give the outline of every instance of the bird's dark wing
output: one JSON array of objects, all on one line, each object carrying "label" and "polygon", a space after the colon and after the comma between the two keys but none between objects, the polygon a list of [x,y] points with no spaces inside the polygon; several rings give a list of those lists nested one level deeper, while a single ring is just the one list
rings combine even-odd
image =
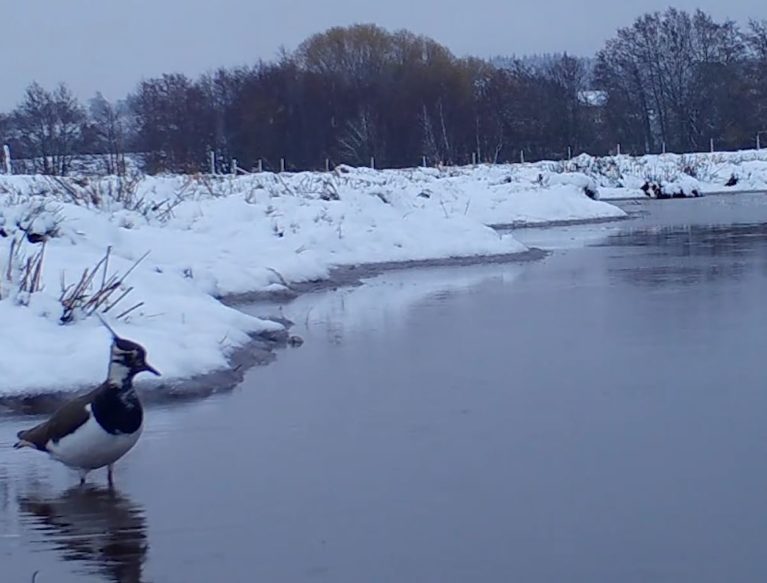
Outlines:
[{"label": "bird's dark wing", "polygon": [[91,415],[85,407],[106,387],[106,383],[96,389],[78,397],[64,404],[46,421],[30,429],[18,432],[17,436],[20,441],[15,447],[22,447],[26,445],[31,445],[42,451],[46,451],[46,444],[51,440],[56,441],[73,432],[87,421]]}]

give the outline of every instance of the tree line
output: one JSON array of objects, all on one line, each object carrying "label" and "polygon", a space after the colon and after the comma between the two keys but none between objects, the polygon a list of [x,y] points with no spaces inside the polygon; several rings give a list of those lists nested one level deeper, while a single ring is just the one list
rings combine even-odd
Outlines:
[{"label": "tree line", "polygon": [[559,159],[582,152],[598,155],[614,152],[618,143],[623,153],[687,152],[707,148],[712,138],[719,149],[753,148],[758,132],[767,129],[767,20],[753,21],[743,28],[731,21],[717,22],[705,13],[671,9],[642,16],[609,39],[593,59],[562,54],[536,59],[457,57],[435,40],[407,31],[390,32],[371,24],[332,28],[308,38],[293,51],[249,67],[221,69],[195,78],[176,73],[143,80],[126,99],[112,104],[99,94],[84,105],[63,84],[50,91],[33,82],[16,109],[0,117],[0,138],[10,145],[15,157],[31,159],[36,172],[66,175],[75,156],[100,153],[106,172],[123,172],[126,152],[141,153],[148,172],[194,172],[208,170],[211,151],[225,172],[235,159],[239,168],[290,169],[320,169],[327,163],[389,167],[517,160]]}]

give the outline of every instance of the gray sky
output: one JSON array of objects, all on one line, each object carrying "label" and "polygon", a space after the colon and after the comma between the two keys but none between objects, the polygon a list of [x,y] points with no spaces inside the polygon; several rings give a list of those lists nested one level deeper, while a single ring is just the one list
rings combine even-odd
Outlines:
[{"label": "gray sky", "polygon": [[[141,78],[168,72],[181,72],[194,75],[222,66],[249,64],[260,58],[271,60],[281,46],[292,49],[308,36],[336,25],[373,22],[390,30],[403,28],[432,37],[459,55],[487,56],[567,51],[579,55],[593,54],[618,27],[630,25],[639,14],[667,8],[670,0],[642,0],[630,4],[614,0],[545,0],[521,2],[498,0],[443,0],[437,3],[420,0],[380,0],[374,3],[356,0],[286,0],[270,3],[245,0],[0,0],[0,111],[8,111],[20,101],[27,83],[36,80],[48,88],[63,80],[83,99],[100,89],[108,99],[123,98]],[[729,17],[743,24],[750,18],[767,18],[767,3],[762,0],[677,0],[673,6],[691,11],[699,7],[719,20]]]}]

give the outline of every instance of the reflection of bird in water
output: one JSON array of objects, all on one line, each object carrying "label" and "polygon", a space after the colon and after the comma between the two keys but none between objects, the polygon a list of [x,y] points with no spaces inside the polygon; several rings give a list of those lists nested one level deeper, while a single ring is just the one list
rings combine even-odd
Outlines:
[{"label": "reflection of bird in water", "polygon": [[51,545],[62,554],[64,560],[80,562],[86,565],[88,571],[102,573],[115,583],[140,583],[148,546],[143,509],[112,489],[106,489],[93,486],[78,486],[55,498],[23,497],[19,499],[22,520],[44,536],[43,542]]}]

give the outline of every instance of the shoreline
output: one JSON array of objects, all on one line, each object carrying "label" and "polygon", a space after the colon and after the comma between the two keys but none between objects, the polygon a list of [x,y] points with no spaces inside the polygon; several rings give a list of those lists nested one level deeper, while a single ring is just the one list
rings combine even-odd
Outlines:
[{"label": "shoreline", "polygon": [[[514,230],[519,230],[541,228],[551,228],[595,224],[600,224],[630,220],[635,217],[628,213],[624,216],[603,217],[580,219],[568,219],[551,221],[537,222],[522,221],[518,222],[496,224],[488,225],[492,228],[498,231],[503,232]],[[628,201],[635,199],[616,199],[611,201],[605,201],[619,208],[618,203],[625,200]]]},{"label": "shoreline", "polygon": [[328,277],[323,279],[289,284],[286,289],[273,291],[256,291],[222,295],[216,298],[227,306],[234,307],[243,304],[266,301],[278,303],[290,301],[302,295],[346,287],[355,287],[363,284],[365,280],[390,271],[434,267],[457,267],[484,264],[496,264],[534,261],[544,258],[549,252],[536,248],[531,248],[526,251],[495,255],[479,255],[433,259],[409,260],[359,264],[332,268]]},{"label": "shoreline", "polygon": [[[541,260],[552,252],[533,247],[521,252],[492,255],[479,255],[357,264],[332,268],[327,278],[311,281],[290,283],[284,290],[256,291],[213,296],[220,302],[235,309],[240,305],[259,302],[287,303],[303,295],[363,285],[365,280],[393,271],[435,267],[454,267],[531,262]],[[184,378],[173,378],[153,382],[137,381],[136,386],[145,405],[150,407],[201,400],[216,394],[232,391],[241,382],[249,368],[271,364],[277,357],[277,351],[289,347],[291,321],[286,321],[284,330],[275,333],[253,334],[250,341],[234,349],[227,359],[228,366]],[[0,396],[0,416],[37,416],[49,414],[74,396],[92,388],[78,386],[69,388],[41,389],[17,395]],[[516,229],[550,228],[626,221],[637,217],[633,212],[621,217],[607,217],[490,226],[500,232]]]},{"label": "shoreline", "polygon": [[[493,255],[475,255],[443,258],[366,263],[331,268],[327,278],[287,284],[283,289],[268,291],[256,291],[213,296],[223,304],[235,308],[243,304],[259,302],[285,303],[306,294],[362,285],[365,280],[391,271],[423,268],[520,263],[541,260],[551,252],[531,247],[525,251]],[[277,358],[277,351],[290,345],[290,328],[289,324],[277,333],[254,335],[242,345],[233,349],[227,357],[227,364],[223,367],[187,377],[162,379],[157,382],[138,381],[136,385],[147,405],[153,406],[197,400],[234,389],[242,380],[249,369],[256,366],[269,364]],[[0,417],[8,415],[39,415],[50,413],[67,400],[93,386],[71,386],[63,385],[56,388],[42,388],[15,395],[0,396]],[[637,213],[628,211],[627,216],[617,216],[536,222],[522,221],[488,226],[500,232],[515,230],[541,229],[593,224],[617,223],[636,218]],[[620,208],[637,203],[630,199],[604,199],[603,201]],[[706,193],[712,196],[726,193]],[[742,193],[729,191],[729,195]],[[654,199],[643,197],[642,201]]]},{"label": "shoreline", "polygon": [[[152,383],[136,381],[135,385],[144,404],[149,407],[204,399],[218,393],[232,391],[242,380],[247,370],[255,366],[270,364],[276,357],[276,350],[288,346],[289,333],[287,328],[280,334],[271,338],[267,335],[253,335],[250,341],[234,349],[228,358],[229,367],[217,369],[186,378],[178,378]],[[4,416],[35,416],[51,414],[60,406],[77,395],[95,387],[73,387],[69,390],[61,389],[39,390],[25,394],[18,395],[0,396],[0,419]]]},{"label": "shoreline", "polygon": [[[276,334],[257,334],[252,336],[250,341],[234,349],[228,358],[228,366],[185,378],[178,378],[152,383],[137,381],[136,386],[145,405],[149,407],[194,401],[233,390],[243,379],[246,372],[253,367],[267,365],[277,359],[277,351],[289,347],[291,322],[285,322],[285,329]],[[287,290],[266,292],[260,291],[226,295],[215,298],[231,307],[254,302],[265,301],[277,303],[291,301],[301,295],[363,285],[363,280],[391,271],[430,267],[457,267],[484,264],[497,264],[538,261],[550,253],[535,247],[522,252],[497,255],[486,255],[363,264],[333,268],[327,279],[292,284]],[[0,416],[37,416],[50,414],[71,398],[94,387],[72,387],[69,391],[63,388],[38,390],[19,395],[0,396]]]}]

